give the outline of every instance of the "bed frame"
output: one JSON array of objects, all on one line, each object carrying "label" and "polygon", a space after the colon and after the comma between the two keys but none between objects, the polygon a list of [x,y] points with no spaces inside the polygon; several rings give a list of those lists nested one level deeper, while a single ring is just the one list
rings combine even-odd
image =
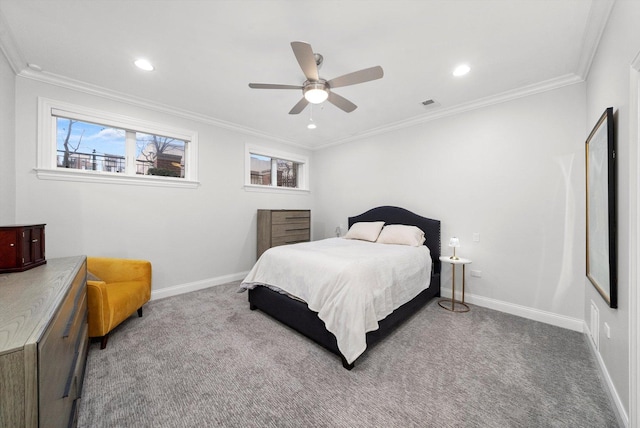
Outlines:
[{"label": "bed frame", "polygon": [[[383,221],[387,224],[401,224],[418,226],[425,234],[425,244],[430,250],[432,261],[431,285],[413,299],[401,306],[383,320],[379,321],[379,329],[366,333],[367,350],[387,335],[403,322],[409,318],[434,297],[440,296],[440,221],[423,217],[402,208],[390,206],[381,206],[348,219],[349,227],[357,222]],[[340,357],[344,368],[350,370],[354,367],[354,363],[349,364],[339,350],[335,336],[326,329],[323,321],[318,317],[317,313],[309,309],[306,303],[290,298],[283,294],[273,291],[266,287],[256,287],[248,292],[248,298],[251,310],[259,309],[272,317],[306,336]]]}]

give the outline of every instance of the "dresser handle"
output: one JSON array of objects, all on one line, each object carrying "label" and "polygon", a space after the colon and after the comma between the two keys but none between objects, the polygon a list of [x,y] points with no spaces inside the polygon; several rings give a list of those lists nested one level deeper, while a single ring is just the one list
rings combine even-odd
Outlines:
[{"label": "dresser handle", "polygon": [[76,386],[76,391],[77,389],[76,378],[75,373],[77,361],[80,353],[76,350],[72,364],[71,371],[68,376],[67,380],[65,384],[65,389],[62,398],[66,398],[70,396],[71,390],[72,385]]},{"label": "dresser handle", "polygon": [[68,375],[67,380],[65,384],[65,389],[62,398],[67,398],[70,394],[72,385],[75,386],[74,399],[78,397],[77,378],[76,371],[78,360],[80,356],[80,344],[85,336],[79,334],[75,344],[75,351],[74,356],[71,367],[71,370]]},{"label": "dresser handle", "polygon": [[32,243],[34,243],[38,242],[38,239],[34,239],[33,238]]},{"label": "dresser handle", "polygon": [[11,247],[14,247],[16,245],[12,243],[8,245]]},{"label": "dresser handle", "polygon": [[80,298],[83,294],[84,289],[80,286],[77,291],[74,299],[73,308],[65,328],[63,332],[62,338],[66,339],[69,335],[74,322],[77,316],[78,310],[78,303]]}]

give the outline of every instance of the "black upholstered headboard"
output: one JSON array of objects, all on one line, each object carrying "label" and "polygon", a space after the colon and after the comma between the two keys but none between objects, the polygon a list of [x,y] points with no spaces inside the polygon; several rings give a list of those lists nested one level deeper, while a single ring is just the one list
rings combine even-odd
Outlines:
[{"label": "black upholstered headboard", "polygon": [[439,258],[441,253],[440,228],[440,221],[420,216],[403,208],[391,206],[380,206],[369,210],[361,214],[348,218],[348,223],[349,227],[356,222],[360,222],[383,221],[387,224],[398,224],[418,226],[425,234],[425,245],[429,248],[434,266],[434,273],[440,273],[440,262]]}]

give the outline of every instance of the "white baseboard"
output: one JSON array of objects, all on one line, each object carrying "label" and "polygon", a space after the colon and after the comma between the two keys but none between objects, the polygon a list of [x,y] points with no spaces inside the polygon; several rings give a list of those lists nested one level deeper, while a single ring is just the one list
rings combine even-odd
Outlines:
[{"label": "white baseboard", "polygon": [[607,369],[601,356],[601,355],[590,338],[590,332],[586,321],[584,324],[584,333],[590,348],[597,361],[601,376],[605,383],[609,394],[615,405],[616,412],[619,420],[625,428],[629,427],[629,417],[625,410],[623,405]]},{"label": "white baseboard", "polygon": [[[465,293],[465,302],[529,319],[564,328],[579,332],[583,332],[584,320],[528,307],[485,297],[467,293]],[[451,297],[451,289],[441,289],[442,297]],[[461,299],[462,295],[456,292],[456,299]]]},{"label": "white baseboard", "polygon": [[243,272],[216,277],[184,284],[167,287],[157,290],[152,290],[151,295],[151,300],[161,299],[207,288],[227,283],[244,279],[248,273],[247,271]]}]

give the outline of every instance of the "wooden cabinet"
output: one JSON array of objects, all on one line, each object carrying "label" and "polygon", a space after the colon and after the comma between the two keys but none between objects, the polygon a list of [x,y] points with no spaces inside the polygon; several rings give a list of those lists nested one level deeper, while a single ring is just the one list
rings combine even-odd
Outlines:
[{"label": "wooden cabinet", "polygon": [[22,225],[0,226],[0,273],[5,272],[19,272],[27,270],[46,263],[45,250],[45,224],[38,224],[34,225]]},{"label": "wooden cabinet", "polygon": [[258,210],[257,231],[257,257],[259,258],[263,252],[272,247],[288,244],[303,242],[308,242],[310,239],[310,210]]},{"label": "wooden cabinet", "polygon": [[87,300],[86,291],[86,256],[51,259],[46,265],[23,272],[0,275],[0,386],[0,427],[62,427],[75,426],[88,348]]}]

